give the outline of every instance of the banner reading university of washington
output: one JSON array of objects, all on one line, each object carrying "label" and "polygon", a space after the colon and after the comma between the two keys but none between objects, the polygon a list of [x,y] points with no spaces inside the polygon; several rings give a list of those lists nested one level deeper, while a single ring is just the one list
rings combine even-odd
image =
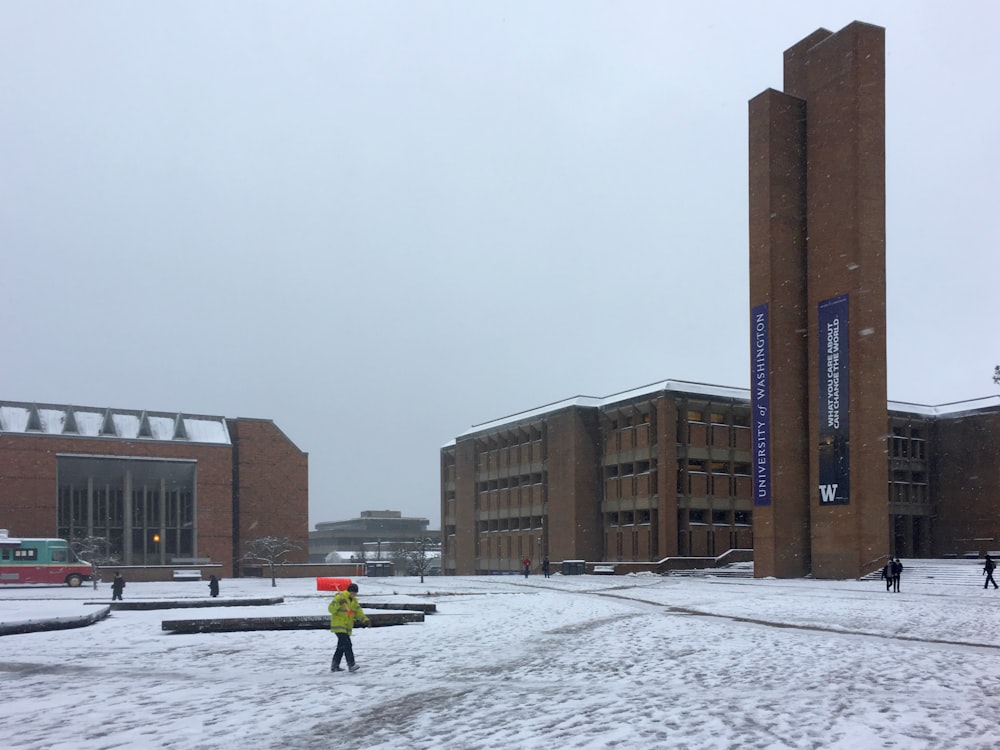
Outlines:
[{"label": "banner reading university of washington", "polygon": [[770,505],[771,499],[770,465],[771,461],[769,391],[769,349],[768,306],[766,303],[753,308],[751,312],[751,424],[753,439],[753,450],[752,473],[754,505]]},{"label": "banner reading university of washington", "polygon": [[849,424],[848,420],[849,390],[849,337],[848,294],[820,301],[818,307],[819,385],[819,505],[845,505],[849,503]]}]

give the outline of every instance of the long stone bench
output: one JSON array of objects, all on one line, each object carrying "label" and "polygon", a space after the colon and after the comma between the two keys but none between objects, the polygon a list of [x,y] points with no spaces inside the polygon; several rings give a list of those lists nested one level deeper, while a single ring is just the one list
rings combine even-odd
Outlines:
[{"label": "long stone bench", "polygon": [[422,612],[426,614],[431,614],[436,613],[436,604],[430,603],[426,604],[416,603],[369,602],[361,602],[363,610],[401,610]]},{"label": "long stone bench", "polygon": [[284,601],[284,597],[274,597],[272,598],[238,599],[213,599],[169,600],[146,600],[114,601],[110,603],[103,601],[85,601],[86,605],[108,605],[113,610],[148,610],[186,608],[224,607],[257,606],[263,606],[279,604]]},{"label": "long stone bench", "polygon": [[110,607],[106,602],[102,608],[86,615],[80,616],[57,617],[11,623],[0,623],[0,636],[5,635],[21,634],[54,630],[84,627],[104,619],[109,615]]},{"label": "long stone bench", "polygon": [[[327,630],[330,625],[330,617],[326,615],[243,618],[225,618],[174,620],[166,620],[161,623],[162,630],[177,633],[237,632],[265,630]],[[424,613],[411,611],[371,612],[368,617],[374,627],[382,627],[424,621]]]}]

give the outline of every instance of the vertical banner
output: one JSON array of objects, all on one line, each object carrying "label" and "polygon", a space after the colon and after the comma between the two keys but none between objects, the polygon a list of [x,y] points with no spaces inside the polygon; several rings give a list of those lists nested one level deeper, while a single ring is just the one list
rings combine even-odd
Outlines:
[{"label": "vertical banner", "polygon": [[849,339],[848,294],[821,301],[818,306],[819,386],[819,505],[845,505],[849,503],[849,379]]},{"label": "vertical banner", "polygon": [[764,506],[771,504],[771,475],[770,468],[771,458],[769,392],[769,350],[768,305],[763,304],[753,308],[751,312],[751,426],[753,438],[753,451],[752,472],[754,505]]}]

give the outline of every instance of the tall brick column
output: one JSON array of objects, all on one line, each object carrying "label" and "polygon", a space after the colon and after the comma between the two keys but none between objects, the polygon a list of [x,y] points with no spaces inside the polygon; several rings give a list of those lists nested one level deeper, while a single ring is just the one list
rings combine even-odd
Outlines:
[{"label": "tall brick column", "polygon": [[792,577],[809,572],[819,578],[855,578],[876,567],[889,546],[886,449],[885,262],[884,29],[855,21],[837,33],[820,29],[785,52],[785,93],[767,90],[750,102],[750,229],[751,405],[755,418],[755,566],[758,576]]}]

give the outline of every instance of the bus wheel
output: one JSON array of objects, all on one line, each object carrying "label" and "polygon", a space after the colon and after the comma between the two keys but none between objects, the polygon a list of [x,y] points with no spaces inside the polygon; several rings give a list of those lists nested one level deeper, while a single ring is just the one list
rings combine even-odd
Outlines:
[{"label": "bus wheel", "polygon": [[82,582],[81,576],[73,574],[67,577],[66,582],[68,586],[73,587],[79,587]]}]

